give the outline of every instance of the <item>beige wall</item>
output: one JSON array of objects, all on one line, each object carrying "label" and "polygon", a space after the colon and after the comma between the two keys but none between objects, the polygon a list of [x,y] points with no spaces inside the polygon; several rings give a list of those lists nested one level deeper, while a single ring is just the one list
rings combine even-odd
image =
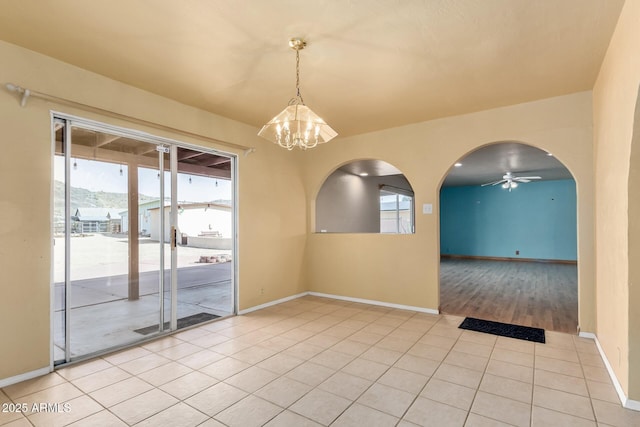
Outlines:
[{"label": "beige wall", "polygon": [[245,157],[239,150],[239,192],[243,195],[239,203],[239,245],[240,309],[299,293],[305,289],[302,282],[302,256],[306,234],[305,200],[296,157],[299,153],[283,154],[282,150],[256,136],[257,129],[180,104],[0,41],[0,84],[0,126],[2,130],[0,164],[0,211],[2,215],[0,223],[0,323],[2,327],[2,342],[0,346],[0,380],[49,366],[50,359],[51,204],[52,164],[50,109],[204,146],[215,146],[210,143],[46,102],[33,98],[29,100],[26,108],[20,108],[16,95],[4,90],[4,84],[10,82],[32,89],[150,121],[230,142],[257,147],[257,151]]},{"label": "beige wall", "polygon": [[[415,192],[416,214],[416,233],[412,235],[310,234],[307,241],[306,262],[306,280],[311,291],[382,301],[438,310],[439,298],[439,188],[448,171],[458,159],[476,148],[493,142],[514,141],[530,144],[551,152],[571,170],[577,183],[578,207],[578,239],[580,322],[583,331],[595,332],[593,221],[593,146],[591,93],[585,92],[562,97],[421,123],[343,139],[320,146],[303,159],[304,182],[308,199],[309,231],[315,230],[315,198],[324,180],[335,168],[353,159],[374,158],[391,163],[403,172]],[[426,203],[433,204],[433,215],[423,215],[421,206]]]},{"label": "beige wall", "polygon": [[638,156],[631,157],[634,120],[640,73],[640,1],[634,0],[625,3],[593,91],[594,105],[594,135],[596,158],[595,168],[596,178],[596,218],[597,326],[598,338],[625,392],[631,399],[640,400],[640,325],[637,312],[640,305],[640,296],[630,280],[631,276],[637,277],[637,260],[630,261],[631,250],[640,238],[637,228],[629,227],[639,218],[631,216],[638,208],[638,178],[630,173],[630,161],[638,162]]}]

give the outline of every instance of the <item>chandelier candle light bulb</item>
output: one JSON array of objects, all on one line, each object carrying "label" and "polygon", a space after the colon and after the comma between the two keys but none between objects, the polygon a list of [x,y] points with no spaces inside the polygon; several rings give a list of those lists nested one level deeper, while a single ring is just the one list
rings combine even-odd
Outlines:
[{"label": "chandelier candle light bulb", "polygon": [[306,150],[315,147],[320,143],[324,143],[334,138],[337,134],[326,122],[306,106],[300,92],[299,77],[299,51],[306,46],[306,42],[299,38],[294,38],[289,41],[290,47],[296,51],[296,96],[289,101],[288,105],[284,110],[263,126],[258,135],[275,143],[284,148],[291,150],[296,147]]}]

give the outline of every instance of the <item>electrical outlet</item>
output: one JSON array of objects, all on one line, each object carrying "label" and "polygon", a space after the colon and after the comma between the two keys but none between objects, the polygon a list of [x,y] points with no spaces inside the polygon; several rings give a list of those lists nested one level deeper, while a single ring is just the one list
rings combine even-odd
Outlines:
[{"label": "electrical outlet", "polygon": [[263,295],[264,293],[264,288],[261,288],[260,290],[260,294]]},{"label": "electrical outlet", "polygon": [[519,255],[520,253],[519,249],[518,251],[517,249],[515,252],[516,255]]}]

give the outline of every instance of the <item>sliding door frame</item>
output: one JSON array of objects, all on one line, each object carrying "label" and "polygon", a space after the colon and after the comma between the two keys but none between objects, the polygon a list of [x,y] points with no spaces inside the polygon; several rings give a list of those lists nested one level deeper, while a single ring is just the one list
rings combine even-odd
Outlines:
[{"label": "sliding door frame", "polygon": [[[65,338],[64,361],[58,365],[71,363],[136,345],[177,331],[177,251],[174,233],[177,228],[177,204],[178,147],[230,158],[231,167],[230,174],[232,197],[232,246],[231,283],[231,314],[225,317],[237,315],[238,311],[238,218],[237,200],[238,194],[237,155],[209,147],[205,147],[151,134],[143,131],[109,124],[61,112],[50,110],[51,133],[52,179],[51,192],[52,196],[51,211],[52,219],[54,210],[54,187],[53,183],[56,136],[55,131],[55,124],[57,120],[65,121],[63,142],[65,162],[65,252],[64,257],[65,303],[64,324]],[[71,130],[73,126],[89,130],[132,139],[156,145],[158,151],[163,153],[169,150],[170,168],[165,170],[164,156],[159,154],[161,206],[160,213],[160,248],[159,331],[151,337],[141,339],[133,343],[129,343],[72,358],[70,340],[71,331],[70,312],[70,275],[71,199],[69,190],[71,185]],[[165,316],[164,293],[167,289],[164,262],[165,221],[163,211],[165,191],[164,171],[170,171],[171,182],[170,239],[171,269],[169,288],[171,297],[170,324],[169,329],[164,329]],[[51,263],[50,282],[51,295],[50,310],[50,369],[55,367],[55,329],[54,242],[52,229]]]}]

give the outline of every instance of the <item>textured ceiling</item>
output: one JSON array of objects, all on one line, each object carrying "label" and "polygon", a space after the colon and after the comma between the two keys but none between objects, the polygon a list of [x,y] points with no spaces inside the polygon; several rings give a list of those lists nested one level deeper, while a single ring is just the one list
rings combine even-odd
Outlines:
[{"label": "textured ceiling", "polygon": [[368,176],[379,176],[398,175],[403,173],[392,165],[384,161],[372,159],[367,159],[365,160],[359,160],[348,163],[339,168],[342,171],[356,175],[366,174]]},{"label": "textured ceiling", "polygon": [[287,45],[288,38],[302,35],[309,43],[301,53],[301,89],[306,103],[333,126],[342,137],[442,117],[519,103],[591,89],[622,6],[623,0],[305,0],[271,0],[267,1],[215,0],[3,0],[0,18],[0,39],[13,43],[140,88],[258,127],[282,110],[295,91],[295,54]]},{"label": "textured ceiling", "polygon": [[551,154],[534,147],[518,143],[499,143],[483,147],[471,153],[459,160],[461,167],[453,167],[449,172],[442,185],[446,187],[450,186],[479,185],[500,180],[506,172],[510,172],[516,176],[540,176],[542,180],[551,180],[574,179],[566,167]]},{"label": "textured ceiling", "polygon": [[[472,152],[459,160],[460,167],[452,166],[442,185],[443,187],[480,185],[500,180],[507,171],[516,176],[540,176],[541,180],[558,180],[573,179],[572,175],[568,169],[550,153],[528,145],[512,142],[504,142],[489,145]],[[402,174],[402,171],[386,162],[379,160],[369,159],[354,161],[340,167],[342,171],[356,175],[366,173],[370,176],[380,176]]]}]

